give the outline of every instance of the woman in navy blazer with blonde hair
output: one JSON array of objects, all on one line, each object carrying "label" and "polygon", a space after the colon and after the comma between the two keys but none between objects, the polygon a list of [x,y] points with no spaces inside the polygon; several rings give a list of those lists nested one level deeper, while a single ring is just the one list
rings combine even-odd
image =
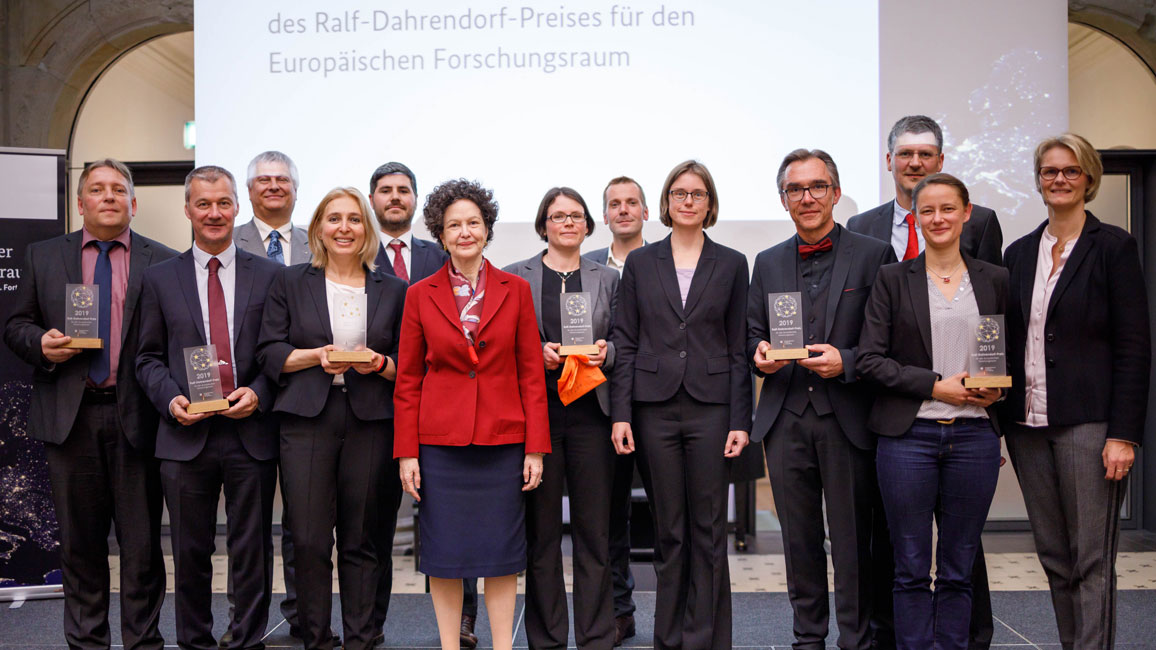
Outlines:
[{"label": "woman in navy blazer with blonde hair", "polygon": [[[406,284],[373,268],[379,246],[371,210],[365,197],[355,188],[334,188],[320,201],[308,229],[313,261],[279,270],[266,299],[258,355],[266,374],[281,386],[273,410],[281,415],[280,450],[282,488],[286,494],[295,546],[299,612],[304,645],[309,648],[331,649],[332,567],[333,530],[335,526],[345,648],[372,648],[375,635],[372,614],[379,573],[379,555],[392,549],[376,549],[372,542],[387,516],[395,516],[399,494],[380,495],[379,473],[390,470],[393,432],[393,385]],[[334,317],[342,296],[366,295],[366,346],[373,358],[365,363],[331,363],[327,353],[334,349]]]},{"label": "woman in navy blazer with blonde hair", "polygon": [[675,167],[667,177],[661,196],[660,220],[671,229],[671,236],[630,253],[621,282],[612,340],[616,348],[611,411],[613,441],[619,454],[633,453],[636,445],[652,479],[650,497],[656,523],[656,562],[657,586],[654,641],[656,648],[707,649],[731,648],[731,604],[727,549],[727,458],[737,458],[748,443],[751,424],[751,376],[745,352],[747,299],[749,276],[745,255],[712,241],[703,231],[718,220],[719,200],[713,179],[705,166],[691,159]]},{"label": "woman in navy blazer with blonde hair", "polygon": [[1099,155],[1085,138],[1069,133],[1040,142],[1034,156],[1035,184],[1047,208],[1048,220],[1007,248],[1005,262],[1010,271],[1010,294],[1008,360],[1014,383],[1003,411],[1007,426],[1007,444],[1025,500],[1039,558],[1049,581],[1062,646],[1079,648],[1111,648],[1115,631],[1116,551],[1119,529],[1119,514],[1136,451],[1144,436],[1151,356],[1148,302],[1136,239],[1125,230],[1099,221],[1084,205],[1096,197],[1103,170]]}]

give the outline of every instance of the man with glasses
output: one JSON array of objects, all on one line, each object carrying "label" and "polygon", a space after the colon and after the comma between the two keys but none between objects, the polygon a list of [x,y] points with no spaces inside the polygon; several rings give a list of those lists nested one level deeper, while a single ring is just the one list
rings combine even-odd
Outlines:
[{"label": "man with glasses", "polygon": [[[616,633],[615,646],[621,645],[625,639],[633,637],[636,632],[634,617],[636,606],[633,600],[634,580],[630,568],[630,531],[629,527],[631,492],[634,476],[635,454],[615,455],[614,477],[611,491],[610,528],[610,557],[612,576]],[[644,222],[648,220],[648,211],[643,190],[638,182],[629,177],[619,176],[609,182],[603,193],[604,221],[613,235],[611,246],[586,253],[583,257],[607,266],[621,274],[628,254],[646,244],[641,236]]]},{"label": "man with glasses", "polygon": [[257,155],[248,165],[247,185],[254,218],[250,222],[236,227],[235,238],[238,247],[251,253],[267,257],[284,265],[289,265],[309,262],[312,258],[305,229],[294,227],[291,220],[295,205],[299,176],[296,166],[286,154],[278,151],[267,151]]},{"label": "man with glasses", "polygon": [[[870,210],[850,218],[847,225],[849,230],[891,243],[898,260],[915,258],[924,248],[923,236],[912,212],[912,195],[915,185],[925,177],[942,170],[944,161],[942,130],[936,121],[924,115],[904,116],[895,123],[888,136],[888,151],[885,155],[885,162],[895,181],[896,198]],[[894,649],[891,588],[893,577],[893,553],[880,499],[877,495],[873,549],[874,584],[876,591],[872,625],[876,632],[876,647]],[[1002,266],[1002,232],[995,211],[973,203],[970,219],[965,223],[959,243],[965,255]],[[985,560],[981,542],[973,567],[972,581],[973,595],[969,650],[985,650],[990,646],[994,630]]]},{"label": "man with glasses", "polygon": [[[867,299],[879,268],[896,260],[888,244],[848,231],[834,222],[833,210],[841,196],[837,166],[825,151],[798,149],[785,156],[776,175],[781,202],[795,223],[797,235],[760,253],[755,262],[748,300],[748,351],[758,374],[765,377],[752,428],[751,442],[763,440],[775,503],[782,531],[797,648],[825,648],[829,617],[824,521],[825,500],[834,570],[835,606],[840,648],[870,647],[870,555],[874,440],[866,425],[872,399],[870,391],[856,380],[855,359]],[[766,359],[771,343],[769,309],[777,311],[783,303],[801,315],[804,341],[811,357],[795,361]],[[799,292],[799,300],[779,298],[779,294]]]}]

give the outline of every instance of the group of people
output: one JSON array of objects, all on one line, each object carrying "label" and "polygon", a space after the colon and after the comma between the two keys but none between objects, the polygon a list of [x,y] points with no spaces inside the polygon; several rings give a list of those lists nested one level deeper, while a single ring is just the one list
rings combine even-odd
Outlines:
[{"label": "group of people", "polygon": [[[983,648],[991,644],[992,618],[980,537],[999,475],[1001,434],[1016,468],[1065,647],[1113,646],[1117,516],[1146,416],[1150,347],[1146,293],[1135,238],[1087,212],[1104,169],[1085,139],[1070,133],[1039,143],[1033,173],[1049,219],[1004,251],[996,213],[971,203],[967,186],[945,172],[941,127],[925,116],[907,116],[889,134],[885,157],[897,198],[839,225],[832,215],[841,195],[837,164],[822,150],[795,149],[779,165],[775,186],[797,234],[759,253],[754,262],[705,235],[719,218],[719,189],[706,165],[690,160],[671,169],[659,195],[659,217],[670,236],[646,245],[640,231],[649,214],[642,186],[626,176],[610,180],[601,199],[612,246],[582,254],[596,221],[580,193],[552,187],[541,200],[534,226],[546,250],[500,269],[484,256],[499,213],[491,191],[472,181],[448,180],[427,195],[422,217],[433,242],[412,236],[418,184],[407,166],[388,162],[371,175],[368,197],[354,187],[334,188],[319,202],[305,231],[291,223],[299,174],[287,155],[268,151],[253,158],[246,180],[255,219],[234,229],[239,200],[235,179],[220,166],[196,167],[185,180],[185,208],[195,243],[180,254],[129,229],[136,206],[130,171],[111,158],[87,165],[77,186],[82,230],[30,246],[4,341],[35,369],[29,433],[45,442],[61,535],[66,637],[73,648],[109,646],[107,532],[113,524],[121,550],[122,629],[126,648],[161,648],[157,624],[165,583],[159,536],[162,495],[170,513],[178,644],[193,649],[261,647],[271,599],[273,498],[280,467],[287,620],[307,649],[379,645],[391,593],[391,548],[401,494],[411,494],[418,508],[419,568],[428,578],[442,647],[475,646],[476,578],[482,577],[494,648],[511,648],[518,572],[526,571],[526,633],[531,648],[565,648],[569,629],[562,560],[563,492],[569,495],[574,571],[574,637],[581,648],[611,648],[635,633],[625,523],[635,458],[656,530],[654,646],[690,649],[731,648],[731,599],[727,555],[727,483],[743,453],[764,451],[783,537],[796,648],[825,648],[829,620],[826,537],[834,569],[835,616],[841,648]],[[972,322],[985,315],[1003,315],[1011,388],[966,388]],[[64,333],[66,283],[99,286],[103,348],[81,352]],[[228,409],[204,414],[191,408],[184,349],[214,344]],[[226,637],[214,639],[210,589],[217,501],[225,490],[231,609]],[[771,358],[776,296],[797,291],[807,357],[794,361]],[[365,297],[365,361],[339,361],[334,334],[343,304]],[[584,355],[566,354],[562,311],[581,291],[595,340]],[[335,538],[342,619],[341,637],[329,628]],[[605,378],[585,393],[571,390],[577,373]]]}]

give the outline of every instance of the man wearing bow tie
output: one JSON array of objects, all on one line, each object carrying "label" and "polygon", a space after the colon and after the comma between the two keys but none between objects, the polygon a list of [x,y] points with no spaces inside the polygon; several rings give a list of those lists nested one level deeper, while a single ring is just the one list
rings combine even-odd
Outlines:
[{"label": "man wearing bow tie", "polygon": [[[871,400],[869,389],[857,381],[854,363],[867,298],[879,267],[896,259],[887,243],[851,232],[834,223],[833,210],[841,195],[837,166],[825,151],[798,149],[785,156],[776,177],[781,201],[795,223],[797,235],[757,255],[748,300],[748,351],[758,374],[765,377],[750,440],[764,442],[769,473],[783,535],[790,599],[794,615],[795,648],[825,648],[829,617],[826,554],[824,550],[824,498],[830,535],[839,648],[866,648],[870,646],[869,618],[871,605],[868,575],[874,454],[872,437],[865,428]],[[764,354],[770,348],[769,295],[798,291],[803,334],[810,359],[767,361]]]}]

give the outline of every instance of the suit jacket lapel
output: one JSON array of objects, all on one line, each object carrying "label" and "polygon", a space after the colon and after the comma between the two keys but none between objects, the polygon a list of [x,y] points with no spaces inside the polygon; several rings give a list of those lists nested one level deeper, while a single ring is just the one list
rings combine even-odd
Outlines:
[{"label": "suit jacket lapel", "polygon": [[[82,246],[83,236],[82,231],[76,231],[68,235],[66,239],[67,244],[62,250],[64,267],[66,274],[67,283],[76,284],[83,283],[82,258]],[[60,287],[62,295],[65,287]]]},{"label": "suit jacket lapel", "polygon": [[306,255],[310,251],[307,233],[305,229],[293,226],[291,232],[291,240],[292,250],[291,259],[288,261],[290,265],[307,262],[311,260],[311,255]]},{"label": "suit jacket lapel", "polygon": [[[582,258],[580,262],[580,269],[579,273],[583,292],[589,293],[594,304],[592,306],[592,316],[599,314],[599,299],[601,295],[601,274],[599,273],[597,263],[586,259]],[[605,307],[609,310],[609,304]]]},{"label": "suit jacket lapel", "polygon": [[962,253],[963,258],[968,270],[970,279],[976,300],[978,312],[982,316],[997,314],[997,302],[991,277],[979,265],[975,264],[975,260],[966,253]]},{"label": "suit jacket lapel", "polygon": [[366,282],[365,287],[367,303],[366,326],[366,335],[368,340],[369,332],[375,331],[373,327],[374,320],[378,314],[377,308],[381,300],[383,283],[380,274],[370,272],[366,268]]},{"label": "suit jacket lapel", "polygon": [[930,324],[930,311],[926,273],[925,257],[922,253],[913,260],[909,270],[908,285],[911,309],[913,310],[923,342],[928,361],[932,361],[932,340]]},{"label": "suit jacket lapel", "polygon": [[306,283],[317,313],[318,322],[322,324],[327,340],[333,342],[333,335],[330,320],[324,271],[310,266],[306,274]]},{"label": "suit jacket lapel", "polygon": [[533,303],[536,307],[535,312],[541,340],[545,340],[545,335],[541,311],[542,299],[542,280],[543,266],[541,254],[534,256],[525,262],[522,267],[522,276],[529,283],[531,290]]},{"label": "suit jacket lapel", "polygon": [[1093,233],[1099,230],[1100,222],[1090,212],[1086,214],[1086,220],[1081,233],[1075,245],[1066,262],[1047,306],[1047,315],[1045,320],[1050,317],[1053,310],[1063,292],[1068,288],[1077,272],[1080,265],[1087,257],[1094,244],[1094,238]]},{"label": "suit jacket lapel", "polygon": [[854,244],[846,232],[840,232],[839,243],[834,253],[835,257],[831,278],[829,282],[823,340],[827,341],[830,336],[836,314],[838,303],[844,290],[852,261],[854,252]]},{"label": "suit jacket lapel", "polygon": [[[140,236],[133,232],[131,236],[131,246],[129,266],[129,275],[124,306],[123,323],[131,323],[138,304],[144,270],[148,267],[152,255],[151,246]],[[123,325],[121,329],[122,346],[128,331],[132,328]]]},{"label": "suit jacket lapel", "polygon": [[678,286],[677,275],[673,261],[670,236],[669,236],[656,244],[656,273],[663,291],[674,311],[682,319],[686,319],[681,299],[681,294]]},{"label": "suit jacket lapel", "polygon": [[692,280],[688,293],[685,309],[685,313],[689,314],[694,308],[705,289],[709,284],[716,265],[717,255],[717,245],[708,237],[704,235],[704,244]]},{"label": "suit jacket lapel", "polygon": [[[397,276],[393,268],[385,248],[385,244],[384,242],[379,245],[379,249],[375,261],[375,267],[382,272],[395,277]],[[411,279],[415,277],[411,272]]]},{"label": "suit jacket lapel", "polygon": [[872,231],[870,234],[874,237],[890,244],[892,240],[892,235],[895,204],[895,199],[887,202],[878,208],[879,212],[877,217],[872,225]]},{"label": "suit jacket lapel", "polygon": [[231,343],[235,348],[235,341],[241,339],[241,329],[244,324],[243,319],[246,313],[252,291],[254,255],[238,249],[235,260],[236,266],[234,277],[234,299],[233,314],[234,318],[233,335],[235,340]]},{"label": "suit jacket lapel", "polygon": [[430,296],[434,303],[460,334],[462,330],[460,317],[449,281],[449,265],[443,267],[432,276]]},{"label": "suit jacket lapel", "polygon": [[489,275],[486,281],[485,295],[483,297],[482,315],[478,330],[479,335],[496,313],[509,292],[505,278],[499,279],[492,265],[487,262],[487,267],[486,271]]},{"label": "suit jacket lapel", "polygon": [[180,286],[180,290],[184,295],[191,319],[200,337],[201,344],[205,344],[208,339],[204,330],[203,315],[200,304],[197,277],[195,269],[196,262],[191,249],[179,255],[180,262],[176,267],[177,278]]},{"label": "suit jacket lapel", "polygon": [[1020,293],[1020,302],[1024,329],[1026,330],[1029,324],[1038,258],[1039,249],[1043,231],[1047,224],[1046,220],[1042,225],[1029,234],[1025,242],[1027,249],[1023,254],[1023,258],[1016,268],[1016,276],[1014,280],[1018,285]]}]

